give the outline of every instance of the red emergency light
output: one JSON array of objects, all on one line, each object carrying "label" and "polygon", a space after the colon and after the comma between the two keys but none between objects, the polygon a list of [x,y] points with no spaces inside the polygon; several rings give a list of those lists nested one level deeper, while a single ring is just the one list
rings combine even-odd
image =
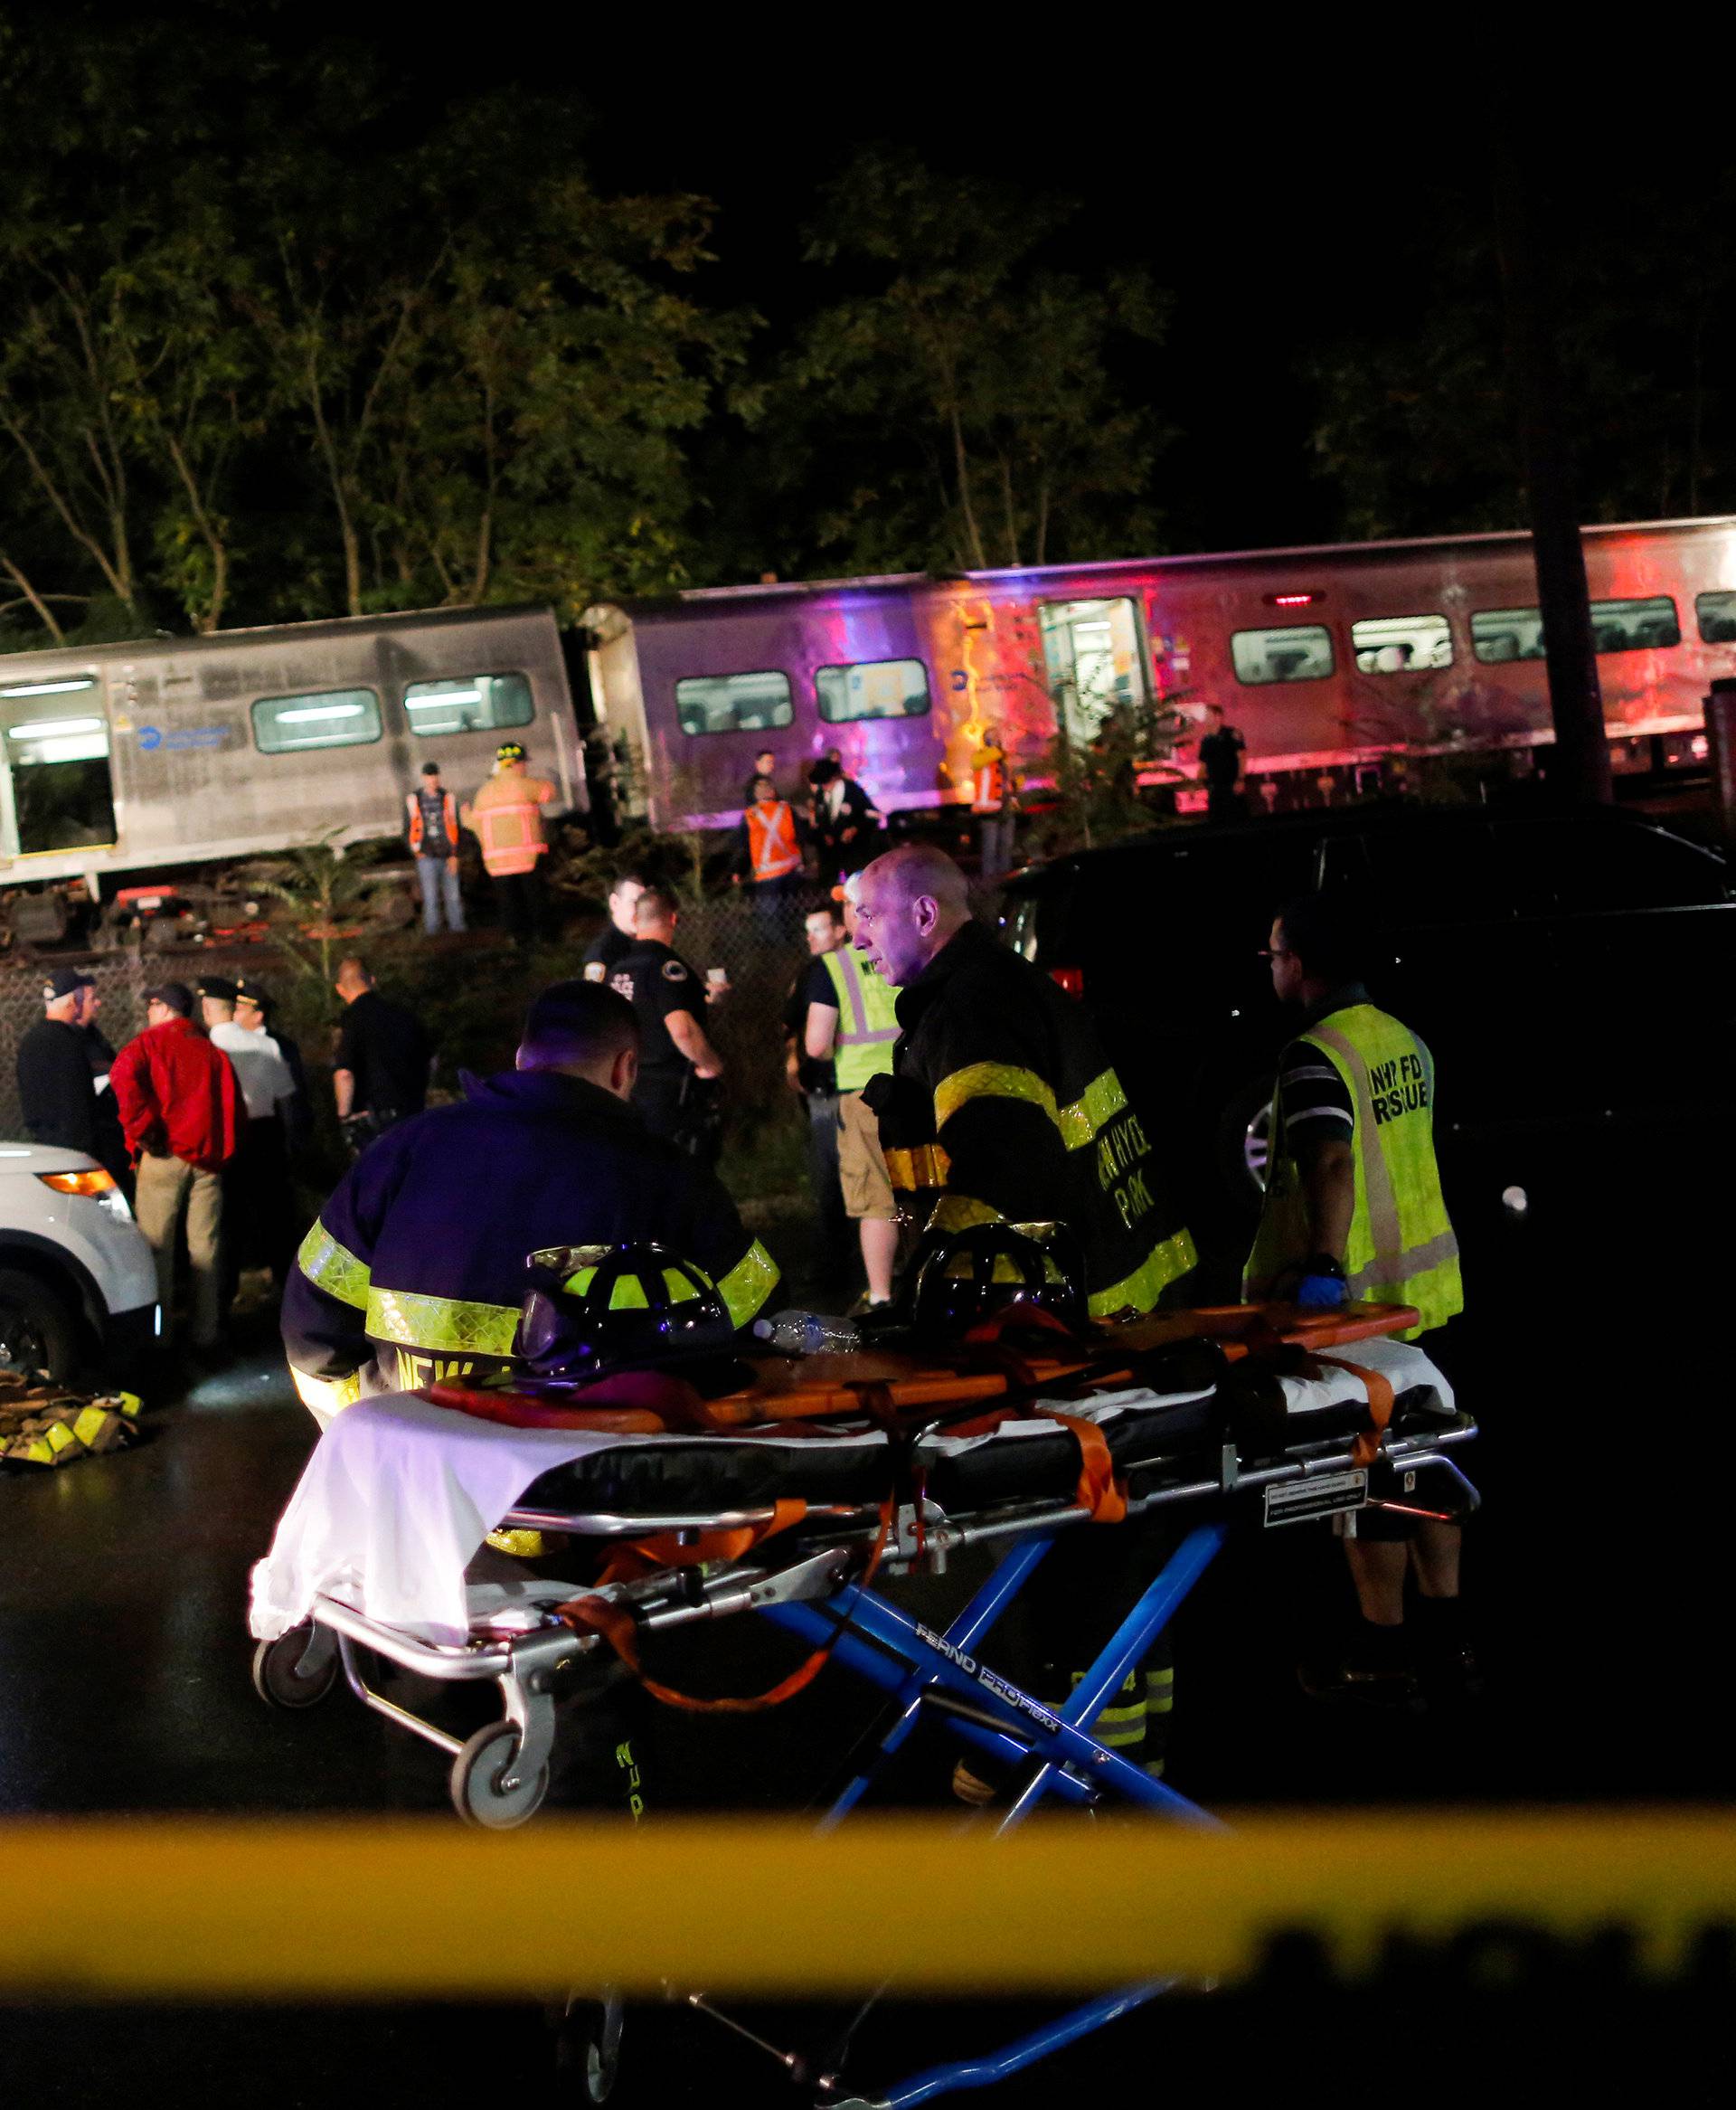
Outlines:
[{"label": "red emergency light", "polygon": [[1269,605],[1280,608],[1307,606],[1323,599],[1325,595],[1316,592],[1300,592],[1266,596]]},{"label": "red emergency light", "polygon": [[1051,979],[1068,995],[1077,999],[1082,998],[1084,988],[1084,971],[1079,966],[1056,966],[1049,970]]}]

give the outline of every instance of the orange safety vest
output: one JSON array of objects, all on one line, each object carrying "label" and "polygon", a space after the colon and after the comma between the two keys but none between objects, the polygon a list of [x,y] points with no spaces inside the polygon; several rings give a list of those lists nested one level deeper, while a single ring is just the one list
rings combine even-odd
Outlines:
[{"label": "orange safety vest", "polygon": [[802,862],[792,809],[786,801],[759,802],[746,810],[752,880],[757,883],[778,879],[799,869]]},{"label": "orange safety vest", "polygon": [[978,751],[973,760],[973,790],[972,811],[978,814],[1000,812],[1005,806],[1006,795],[1005,752],[998,748],[986,748]]},{"label": "orange safety vest", "polygon": [[[413,791],[406,795],[409,816],[409,847],[412,855],[420,854],[425,833],[420,795]],[[458,845],[458,828],[456,801],[452,793],[448,790],[442,793],[442,808],[447,841],[450,853],[456,854]]]},{"label": "orange safety vest", "polygon": [[485,868],[492,877],[529,873],[548,847],[543,836],[540,808],[552,800],[556,791],[550,782],[508,770],[494,776],[484,785],[466,814],[467,821],[479,838]]}]

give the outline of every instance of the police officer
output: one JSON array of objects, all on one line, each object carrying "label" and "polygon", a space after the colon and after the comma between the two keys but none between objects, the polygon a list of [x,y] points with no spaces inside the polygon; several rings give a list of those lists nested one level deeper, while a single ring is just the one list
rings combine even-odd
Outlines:
[{"label": "police officer", "polygon": [[1227,723],[1222,705],[1212,703],[1207,705],[1208,728],[1198,742],[1197,757],[1208,788],[1208,819],[1218,823],[1240,818],[1244,810],[1242,785],[1245,764],[1245,742],[1241,733]]},{"label": "police officer", "polygon": [[590,944],[581,958],[584,979],[604,982],[621,959],[638,943],[634,918],[637,902],[647,885],[643,873],[629,870],[618,874],[610,886],[608,897],[609,922]]},{"label": "police officer", "polygon": [[[1408,1027],[1373,1005],[1358,978],[1362,944],[1352,911],[1335,895],[1308,895],[1286,905],[1270,929],[1269,953],[1273,988],[1281,1002],[1302,1007],[1302,1031],[1282,1052],[1273,1104],[1269,1187],[1242,1289],[1250,1300],[1275,1297],[1328,1310],[1349,1300],[1411,1304],[1421,1317],[1411,1337],[1440,1327],[1464,1306],[1458,1244],[1444,1201],[1432,1138],[1434,1066],[1428,1048]],[[1382,1704],[1414,1705],[1419,1690],[1404,1623],[1406,1574],[1414,1570],[1428,1668],[1467,1690],[1477,1678],[1462,1624],[1459,1597],[1459,1531],[1455,1525],[1364,1509],[1346,1520],[1355,1530],[1344,1542],[1362,1616],[1343,1661],[1326,1668],[1304,1666],[1304,1687],[1317,1697],[1354,1697]]]},{"label": "police officer", "polygon": [[[970,920],[964,873],[940,851],[910,845],[874,860],[856,882],[856,944],[887,981],[900,985],[892,1072],[865,1084],[892,1187],[920,1226],[945,1232],[997,1221],[1064,1223],[1082,1248],[1089,1311],[1097,1319],[1146,1311],[1195,1263],[1193,1238],[1167,1205],[1156,1157],[1083,1009],[1039,970]],[[1066,1534],[1049,1556],[1026,1612],[1029,1661],[1014,1666],[1058,1702],[1066,1698],[1071,1678],[1110,1636],[1114,1613],[1157,1556],[1130,1530]],[[1132,1670],[1102,1719],[1104,1731],[1130,1761],[1161,1773],[1174,1677],[1165,1646]],[[966,1802],[986,1802],[997,1793],[993,1766],[975,1761],[954,1768],[953,1793]]]},{"label": "police officer", "polygon": [[43,1016],[20,1039],[16,1060],[17,1083],[25,1131],[33,1141],[84,1152],[104,1167],[126,1188],[130,1189],[130,1168],[112,1096],[106,1089],[114,1053],[93,1023],[99,1000],[92,976],[74,968],[51,970],[42,985]]},{"label": "police officer", "polygon": [[704,986],[690,964],[673,949],[678,913],[674,898],[665,888],[650,885],[643,890],[634,909],[637,943],[612,970],[609,985],[630,1003],[638,1020],[642,1045],[632,1100],[651,1132],[708,1161],[714,1157],[719,1135],[714,1083],[722,1074],[723,1063],[703,1031]]},{"label": "police officer", "polygon": [[530,1005],[514,1071],[467,1083],[465,1099],[399,1124],[346,1173],[304,1241],[283,1302],[283,1336],[298,1393],[322,1423],[364,1392],[413,1387],[432,1381],[469,1382],[509,1367],[528,1254],[551,1246],[660,1239],[710,1274],[738,1328],[751,1323],[778,1281],[777,1265],[743,1228],[731,1200],[713,1177],[650,1134],[629,1102],[638,1070],[640,1032],[631,1006],[610,989],[575,979],[552,986]]}]

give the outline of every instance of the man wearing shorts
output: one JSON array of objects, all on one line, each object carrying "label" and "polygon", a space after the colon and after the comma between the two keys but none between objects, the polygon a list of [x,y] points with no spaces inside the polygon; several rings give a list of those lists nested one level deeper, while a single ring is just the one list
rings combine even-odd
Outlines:
[{"label": "man wearing shorts", "polygon": [[894,1006],[899,993],[855,949],[854,876],[844,887],[844,923],[849,942],[820,956],[831,985],[833,1002],[811,1001],[806,1017],[805,1050],[811,1061],[833,1060],[837,1083],[838,1156],[845,1214],[857,1223],[867,1285],[862,1309],[872,1309],[891,1300],[898,1239],[897,1210],[879,1138],[877,1118],[862,1098],[870,1078],[891,1072],[899,1029]]}]

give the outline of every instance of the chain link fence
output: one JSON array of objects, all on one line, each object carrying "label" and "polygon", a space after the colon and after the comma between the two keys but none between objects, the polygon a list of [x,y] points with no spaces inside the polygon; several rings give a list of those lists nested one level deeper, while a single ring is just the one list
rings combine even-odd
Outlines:
[{"label": "chain link fence", "polygon": [[[17,961],[0,967],[0,1138],[25,1140],[16,1081],[16,1054],[22,1036],[43,1017],[43,993],[46,979],[57,963]],[[177,974],[158,957],[144,958],[135,951],[77,960],[78,970],[91,977],[102,1003],[98,1023],[107,1039],[117,1047],[145,1027],[145,988]],[[197,971],[209,971],[208,963],[201,959]]]}]

